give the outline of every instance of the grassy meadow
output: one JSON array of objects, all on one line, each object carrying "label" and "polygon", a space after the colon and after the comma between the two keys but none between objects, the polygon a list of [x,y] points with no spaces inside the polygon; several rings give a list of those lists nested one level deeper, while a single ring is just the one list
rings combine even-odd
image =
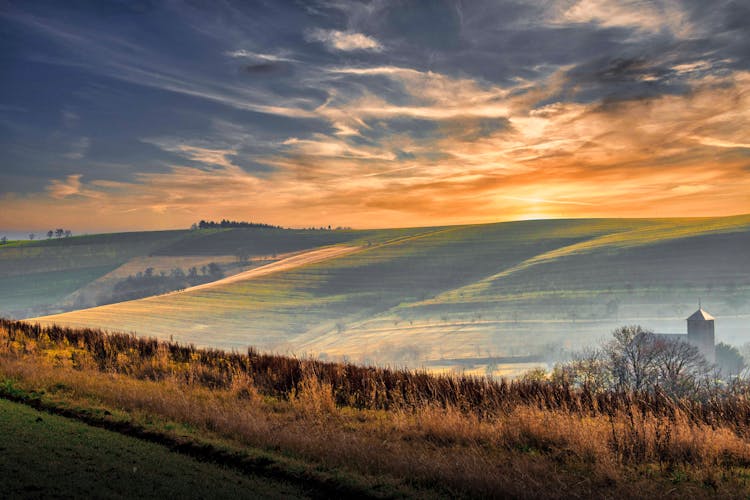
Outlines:
[{"label": "grassy meadow", "polygon": [[144,498],[148,497],[185,498],[305,498],[304,490],[282,482],[257,477],[173,452],[163,446],[85,424],[75,420],[36,410],[24,405],[0,399],[0,434],[4,436],[0,449],[0,490],[5,498],[73,498],[86,497],[107,498]]},{"label": "grassy meadow", "polygon": [[226,228],[195,231],[181,230],[101,234],[28,241],[14,241],[0,246],[0,279],[7,284],[0,293],[0,314],[21,318],[85,308],[96,305],[96,295],[110,290],[116,280],[152,267],[156,272],[170,270],[177,267],[185,271],[194,266],[200,267],[212,262],[221,265],[227,273],[236,273],[255,265],[261,260],[273,261],[279,255],[349,241],[377,241],[381,233],[388,235],[393,231],[349,231],[295,230],[268,228],[241,229]]},{"label": "grassy meadow", "polygon": [[[697,306],[698,298],[717,319],[717,340],[740,344],[750,339],[746,321],[750,318],[750,223],[750,216],[683,219],[595,219],[531,221],[402,230],[323,232],[359,250],[339,257],[224,285],[38,318],[42,322],[84,327],[100,327],[202,345],[242,350],[249,346],[280,353],[311,354],[326,359],[415,367],[426,366],[441,370],[466,369],[478,374],[512,375],[528,368],[477,362],[482,358],[536,357],[541,364],[601,338],[618,325],[636,323],[661,332],[685,332],[685,319]],[[189,235],[203,242],[194,248],[211,248],[213,238],[225,238],[223,247],[235,245],[240,229],[222,232]],[[445,360],[464,359],[459,365]]]},{"label": "grassy meadow", "polygon": [[[658,392],[603,392],[537,380],[499,381],[467,376],[446,376],[268,355],[252,351],[234,354],[125,335],[109,335],[97,330],[76,330],[3,320],[0,324],[0,396],[106,429],[102,432],[0,402],[0,427],[18,429],[3,450],[5,461],[21,448],[56,451],[46,455],[68,460],[64,466],[77,469],[80,479],[108,491],[87,475],[86,465],[114,447],[123,448],[96,465],[112,463],[113,474],[129,477],[130,467],[148,466],[164,449],[141,447],[139,463],[129,458],[129,450],[139,446],[128,439],[120,445],[114,431],[168,446],[170,466],[150,471],[153,476],[175,474],[164,480],[189,483],[193,470],[204,470],[208,477],[227,481],[226,490],[245,484],[233,478],[234,471],[251,472],[256,483],[271,479],[282,483],[284,496],[352,496],[365,497],[636,498],[666,496],[678,498],[746,498],[750,491],[750,404],[746,384],[715,389],[708,399],[675,399]],[[35,472],[46,480],[56,477],[34,453],[21,458],[28,463],[27,474]],[[228,471],[204,464],[185,464],[176,454],[197,456],[202,461],[221,463]],[[81,436],[98,435],[82,445]]]}]

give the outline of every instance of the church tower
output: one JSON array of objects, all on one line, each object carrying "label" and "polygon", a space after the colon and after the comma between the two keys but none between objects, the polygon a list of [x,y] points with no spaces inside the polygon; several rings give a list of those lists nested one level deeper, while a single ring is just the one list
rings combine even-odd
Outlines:
[{"label": "church tower", "polygon": [[688,341],[697,347],[710,363],[715,363],[715,339],[714,318],[700,307],[697,311],[687,318]]}]

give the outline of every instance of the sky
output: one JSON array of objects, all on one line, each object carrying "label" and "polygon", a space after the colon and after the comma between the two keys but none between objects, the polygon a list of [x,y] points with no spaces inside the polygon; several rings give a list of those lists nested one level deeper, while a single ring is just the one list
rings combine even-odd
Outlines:
[{"label": "sky", "polygon": [[537,218],[722,216],[750,212],[750,4],[747,0],[625,1],[621,0],[457,1],[163,1],[0,1],[0,230],[42,231],[59,226],[80,232],[183,228],[200,219],[237,219],[297,227],[311,226],[392,227],[474,223]]}]

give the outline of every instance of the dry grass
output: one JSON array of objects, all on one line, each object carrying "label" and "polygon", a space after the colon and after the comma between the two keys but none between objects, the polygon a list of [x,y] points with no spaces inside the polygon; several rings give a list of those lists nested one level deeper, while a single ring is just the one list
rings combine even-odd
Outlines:
[{"label": "dry grass", "polygon": [[[434,485],[450,496],[506,496],[527,498],[598,497],[636,497],[673,490],[678,495],[740,497],[748,495],[750,455],[746,424],[719,416],[717,408],[731,408],[731,402],[672,402],[640,399],[638,394],[593,394],[562,387],[504,383],[496,384],[476,379],[453,379],[280,358],[224,354],[218,351],[203,351],[124,336],[112,337],[91,331],[36,329],[5,321],[0,327],[0,377],[12,379],[28,390],[44,390],[74,403],[94,402],[132,414],[134,418],[173,421],[247,445],[294,455],[329,468],[342,468],[368,474],[394,476],[416,486]],[[735,406],[745,400],[736,395]],[[359,383],[356,377],[373,377]],[[290,385],[282,392],[284,379]]]}]

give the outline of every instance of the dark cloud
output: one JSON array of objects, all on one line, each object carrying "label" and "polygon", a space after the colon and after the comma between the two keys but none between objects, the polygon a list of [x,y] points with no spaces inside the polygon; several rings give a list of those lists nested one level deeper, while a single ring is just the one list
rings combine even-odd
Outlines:
[{"label": "dark cloud", "polygon": [[259,64],[253,64],[244,66],[243,69],[246,72],[252,74],[267,74],[277,72],[282,67],[276,64],[270,63],[261,63]]}]

